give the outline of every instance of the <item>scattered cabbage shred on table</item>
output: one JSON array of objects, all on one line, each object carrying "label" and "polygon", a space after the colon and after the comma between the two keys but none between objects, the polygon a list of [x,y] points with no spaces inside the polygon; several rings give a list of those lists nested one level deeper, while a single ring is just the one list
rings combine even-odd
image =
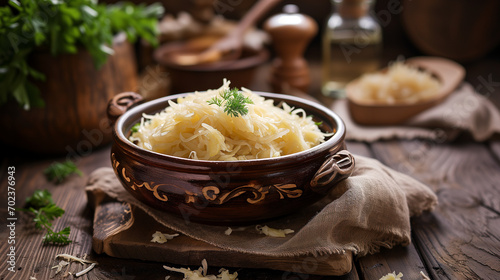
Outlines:
[{"label": "scattered cabbage shred on table", "polygon": [[397,274],[394,272],[390,273],[388,273],[388,274],[380,278],[379,280],[402,280],[403,274],[402,272],[401,274],[401,272]]},{"label": "scattered cabbage shred on table", "polygon": [[149,242],[164,244],[162,243],[166,243],[168,241],[180,235],[178,234],[166,234],[159,231],[156,231],[152,236],[152,240]]},{"label": "scattered cabbage shred on table", "polygon": [[[403,273],[399,272],[401,273],[396,274],[396,272],[391,272],[393,273],[388,273],[388,274],[380,278],[379,280],[403,280]],[[424,272],[420,271],[421,279],[424,280],[430,280],[430,279]]]},{"label": "scattered cabbage shred on table", "polygon": [[290,229],[279,229],[271,228],[266,225],[263,226],[257,225],[256,228],[257,231],[259,231],[259,233],[264,234],[267,236],[276,237],[286,237],[287,233],[288,234],[294,233],[294,230]]},{"label": "scattered cabbage shred on table", "polygon": [[[208,265],[206,259],[202,259],[202,266],[195,270],[191,270],[188,268],[176,268],[165,266],[163,267],[170,271],[182,273],[184,274],[183,280],[237,280],[238,272],[231,273],[227,270],[223,268],[219,269],[219,273],[217,276],[213,275],[207,275]],[[164,279],[169,279],[170,277],[168,276]]]}]

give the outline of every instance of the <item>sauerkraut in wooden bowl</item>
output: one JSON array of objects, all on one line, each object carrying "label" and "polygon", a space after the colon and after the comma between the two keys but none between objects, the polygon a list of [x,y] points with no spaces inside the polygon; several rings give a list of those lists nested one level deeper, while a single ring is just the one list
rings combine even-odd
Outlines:
[{"label": "sauerkraut in wooden bowl", "polygon": [[393,63],[387,68],[375,73],[368,73],[349,83],[346,87],[346,92],[350,113],[354,121],[363,125],[392,125],[401,124],[418,114],[444,101],[455,89],[463,79],[465,75],[465,69],[457,63],[447,59],[438,57],[417,57],[408,59],[404,62],[400,61]]},{"label": "sauerkraut in wooden bowl", "polygon": [[348,177],[354,168],[354,159],[344,146],[345,126],[340,117],[325,107],[310,101],[286,95],[230,89],[227,81],[220,89],[168,96],[133,107],[139,99],[136,93],[121,93],[111,101],[108,110],[112,118],[119,116],[114,127],[111,157],[113,168],[122,185],[136,198],[152,207],[180,215],[191,221],[214,224],[247,224],[277,217],[296,211],[319,200],[340,181]]}]

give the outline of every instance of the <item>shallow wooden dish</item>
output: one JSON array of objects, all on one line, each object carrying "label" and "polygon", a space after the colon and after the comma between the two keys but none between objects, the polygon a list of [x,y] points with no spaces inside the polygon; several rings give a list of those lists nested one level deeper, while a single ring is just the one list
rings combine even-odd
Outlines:
[{"label": "shallow wooden dish", "polygon": [[139,147],[127,139],[131,127],[139,121],[143,113],[152,114],[166,108],[169,100],[174,100],[186,94],[173,95],[148,102],[123,112],[139,100],[133,93],[118,94],[110,103],[109,110],[112,119],[122,113],[116,122],[113,131],[113,142],[111,152],[112,166],[122,185],[137,199],[155,208],[180,215],[187,220],[213,224],[247,224],[277,217],[296,211],[319,200],[340,181],[348,177],[354,168],[354,159],[344,146],[345,126],[340,117],[328,109],[316,103],[295,97],[268,93],[257,93],[265,97],[273,99],[277,104],[283,101],[292,106],[302,108],[317,121],[323,122],[321,126],[322,131],[335,132],[327,141],[306,151],[271,159],[232,161],[225,162],[187,159],[152,152]]},{"label": "shallow wooden dish", "polygon": [[430,73],[438,79],[441,84],[439,92],[433,99],[412,104],[395,104],[385,105],[387,104],[363,103],[356,101],[353,97],[353,93],[357,85],[358,79],[351,82],[346,86],[346,92],[350,114],[355,122],[364,125],[394,125],[403,123],[419,113],[432,107],[440,103],[450,95],[463,79],[465,75],[465,69],[457,63],[450,60],[438,57],[416,57],[406,60],[407,64],[414,65],[419,68]]}]

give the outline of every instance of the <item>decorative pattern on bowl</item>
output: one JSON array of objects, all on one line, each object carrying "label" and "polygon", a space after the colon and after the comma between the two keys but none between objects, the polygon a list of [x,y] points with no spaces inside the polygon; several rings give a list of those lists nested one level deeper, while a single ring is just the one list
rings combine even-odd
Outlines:
[{"label": "decorative pattern on bowl", "polygon": [[204,200],[214,204],[222,204],[232,199],[241,195],[250,193],[254,196],[247,198],[246,201],[251,204],[254,204],[266,198],[266,195],[273,189],[279,193],[280,199],[291,198],[297,198],[301,196],[303,192],[294,184],[280,184],[264,186],[251,183],[246,185],[240,186],[228,191],[222,191],[218,186],[214,185],[203,187],[201,190],[202,195],[201,196],[195,193],[185,190],[181,187],[166,183],[144,182],[141,183],[133,182],[131,178],[127,176],[125,167],[120,167],[120,163],[116,160],[114,152],[111,156],[112,160],[112,165],[117,175],[122,181],[126,181],[129,188],[135,191],[140,188],[144,188],[153,193],[155,198],[161,201],[168,201],[168,196],[164,194],[160,195],[157,190],[161,186],[167,186],[177,188],[185,191],[185,203],[195,203],[197,199],[204,199]]}]

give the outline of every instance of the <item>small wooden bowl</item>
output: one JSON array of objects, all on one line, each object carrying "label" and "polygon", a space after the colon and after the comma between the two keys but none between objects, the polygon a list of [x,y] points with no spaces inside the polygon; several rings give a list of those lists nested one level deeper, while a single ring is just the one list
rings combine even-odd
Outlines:
[{"label": "small wooden bowl", "polygon": [[197,91],[208,89],[215,89],[219,87],[221,81],[225,78],[231,81],[231,86],[238,87],[250,87],[257,67],[267,61],[270,55],[267,49],[253,50],[244,48],[240,57],[236,59],[228,60],[222,60],[210,63],[194,65],[181,65],[176,62],[175,57],[180,54],[187,52],[192,52],[201,51],[203,46],[190,46],[183,42],[174,42],[159,47],[154,53],[154,60],[166,69],[171,80],[172,88],[172,92],[177,93]]},{"label": "small wooden bowl", "polygon": [[403,123],[419,113],[432,107],[440,103],[450,95],[463,79],[465,75],[465,69],[457,63],[450,60],[438,57],[417,57],[408,59],[405,63],[416,66],[418,68],[428,72],[438,79],[441,85],[438,94],[432,99],[411,104],[382,104],[359,102],[353,96],[359,78],[351,82],[346,86],[346,92],[350,114],[355,122],[364,125],[395,125]]},{"label": "small wooden bowl", "polygon": [[273,99],[276,105],[283,101],[292,106],[302,108],[316,120],[322,122],[321,130],[336,133],[323,143],[305,151],[276,158],[234,161],[217,161],[195,160],[166,155],[142,149],[127,139],[132,126],[139,121],[143,113],[153,114],[166,108],[169,100],[174,100],[186,94],[173,95],[151,101],[125,111],[140,99],[138,95],[133,93],[123,93],[116,96],[110,103],[108,112],[112,121],[123,112],[114,125],[111,157],[113,169],[123,186],[137,199],[154,208],[180,215],[188,221],[225,225],[236,224],[248,224],[281,216],[296,211],[319,200],[340,181],[348,177],[354,169],[354,159],[344,146],[345,126],[340,117],[325,107],[313,102],[291,96],[267,93],[257,93],[267,98]]}]

